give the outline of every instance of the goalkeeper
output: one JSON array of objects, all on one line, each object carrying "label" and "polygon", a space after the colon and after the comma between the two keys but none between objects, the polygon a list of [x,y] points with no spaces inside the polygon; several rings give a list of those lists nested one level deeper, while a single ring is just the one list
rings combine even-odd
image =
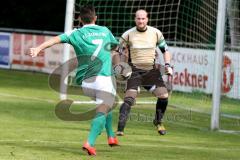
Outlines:
[{"label": "goalkeeper", "polygon": [[117,136],[124,136],[124,129],[132,106],[134,105],[136,97],[137,97],[138,89],[141,86],[153,93],[153,95],[157,97],[155,118],[153,122],[156,127],[159,134],[164,136],[166,133],[166,129],[164,128],[162,120],[168,104],[168,91],[163,81],[162,76],[159,70],[155,64],[156,52],[156,47],[160,47],[159,48],[163,54],[165,65],[165,71],[167,75],[172,75],[172,69],[170,65],[171,56],[166,43],[164,39],[163,34],[157,29],[153,27],[147,25],[148,21],[148,13],[144,10],[138,10],[135,14],[135,20],[136,26],[126,31],[122,36],[120,40],[120,45],[126,46],[127,48],[123,54],[126,58],[125,57],[125,61],[130,63],[130,66],[132,66],[132,73],[131,77],[127,81],[126,91],[123,104],[120,106]]},{"label": "goalkeeper", "polygon": [[[35,48],[30,48],[29,53],[32,57],[36,56],[43,50],[56,44],[61,43],[67,43],[72,45],[75,51],[76,55],[78,59],[78,66],[76,76],[77,82],[82,86],[84,94],[91,97],[95,98],[97,106],[96,114],[92,122],[89,135],[87,141],[84,143],[82,148],[90,155],[96,155],[96,150],[94,146],[97,137],[105,126],[108,138],[108,145],[113,146],[118,145],[118,141],[112,129],[112,114],[111,110],[114,102],[116,93],[114,85],[115,83],[112,78],[112,63],[110,51],[105,50],[103,47],[109,43],[117,43],[111,32],[105,27],[99,26],[95,24],[97,17],[95,14],[95,10],[93,6],[83,6],[80,10],[80,20],[83,25],[83,27],[79,29],[75,29],[71,31],[52,38]],[[99,60],[102,64],[99,72]],[[85,55],[85,61],[80,59]],[[92,71],[95,71],[98,70],[98,73],[92,73]]]}]

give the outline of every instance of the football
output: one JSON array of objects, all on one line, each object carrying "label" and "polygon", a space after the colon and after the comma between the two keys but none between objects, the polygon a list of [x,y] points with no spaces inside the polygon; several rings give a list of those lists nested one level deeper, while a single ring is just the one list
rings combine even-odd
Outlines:
[{"label": "football", "polygon": [[115,76],[117,81],[125,81],[130,78],[131,74],[132,74],[132,70],[130,65],[128,63],[124,62],[121,62],[115,65],[114,66],[113,68]]}]

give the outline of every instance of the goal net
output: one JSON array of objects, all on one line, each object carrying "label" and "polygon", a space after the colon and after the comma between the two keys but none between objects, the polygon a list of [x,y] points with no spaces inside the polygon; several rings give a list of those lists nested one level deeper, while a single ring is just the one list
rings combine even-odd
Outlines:
[{"label": "goal net", "polygon": [[77,19],[79,13],[79,9],[81,5],[89,3],[95,5],[98,17],[98,24],[101,25],[108,26],[115,36],[121,36],[122,33],[135,25],[134,20],[134,15],[137,9],[145,9],[149,14],[149,25],[153,26],[157,28],[163,32],[166,40],[170,42],[174,45],[183,45],[195,47],[203,46],[206,47],[215,45],[216,29],[217,0],[204,1],[192,0],[187,0],[183,1],[179,0],[161,0],[157,1],[151,0],[152,1],[134,0],[115,0],[111,1],[107,0],[106,1],[98,0],[76,0],[75,11],[75,17],[74,26],[79,26]]},{"label": "goal net", "polygon": [[[174,64],[173,87],[174,91],[170,100],[170,105],[185,109],[197,111],[209,115],[211,111],[212,99],[211,100],[214,70],[214,54],[216,39],[216,32],[218,5],[218,0],[198,1],[200,0],[111,0],[75,0],[75,5],[73,26],[76,28],[81,27],[78,20],[79,12],[80,7],[85,4],[91,4],[95,6],[98,18],[97,23],[99,25],[107,26],[116,37],[120,37],[125,31],[135,26],[134,17],[136,10],[141,9],[145,9],[149,14],[149,21],[148,25],[155,27],[161,30],[168,44],[173,57],[172,61]],[[239,130],[236,124],[240,125],[240,109],[238,104],[240,97],[240,81],[239,77],[240,69],[239,67],[240,55],[240,0],[228,0],[227,3],[225,30],[221,31],[225,33],[223,73],[222,85],[221,119],[222,120],[221,127],[228,129]],[[148,98],[144,99],[141,95],[137,102],[143,101],[151,104],[155,104],[155,99]],[[224,122],[229,121],[229,117],[233,121],[234,125],[225,125]],[[210,121],[209,118],[204,117],[205,121]],[[74,82],[71,78],[71,85]],[[125,87],[121,83],[120,86]],[[229,98],[233,98],[232,102]]]}]

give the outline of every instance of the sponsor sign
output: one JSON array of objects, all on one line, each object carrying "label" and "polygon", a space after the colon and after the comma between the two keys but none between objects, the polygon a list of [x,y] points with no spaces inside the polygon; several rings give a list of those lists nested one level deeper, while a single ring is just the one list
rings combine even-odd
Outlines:
[{"label": "sponsor sign", "polygon": [[[182,48],[174,47],[170,47],[169,49],[172,55],[172,63],[174,67],[174,71],[172,81],[173,86],[173,90],[183,91],[184,92],[188,92],[199,91],[207,93],[212,93],[213,89],[214,79],[214,67],[215,59],[214,57],[215,51],[211,50],[196,49]],[[222,79],[220,80],[222,85],[222,94],[232,98],[240,98],[240,80],[238,75],[240,75],[239,64],[240,57],[240,53],[235,52],[224,52],[223,62],[222,69]]]},{"label": "sponsor sign", "polygon": [[11,35],[9,34],[4,33],[0,33],[0,68],[10,68],[10,56],[11,40]]}]

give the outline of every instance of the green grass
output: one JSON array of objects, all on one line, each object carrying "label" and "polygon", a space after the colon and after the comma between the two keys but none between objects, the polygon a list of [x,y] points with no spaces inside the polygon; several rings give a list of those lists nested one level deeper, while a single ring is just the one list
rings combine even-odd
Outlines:
[{"label": "green grass", "polygon": [[[122,146],[113,148],[107,146],[106,133],[104,132],[99,136],[96,143],[97,153],[97,157],[88,157],[81,149],[82,143],[86,140],[91,121],[73,122],[66,122],[57,118],[54,113],[55,106],[58,101],[58,93],[48,88],[48,76],[45,74],[8,70],[0,70],[0,160],[85,160],[89,159],[104,160],[125,160],[129,159],[146,160],[211,160],[238,160],[240,156],[240,134],[232,134],[209,131],[210,117],[209,113],[211,108],[211,97],[200,93],[186,94],[175,92],[171,95],[170,101],[170,105],[175,107],[169,107],[165,116],[165,123],[168,133],[166,136],[159,136],[151,122],[153,117],[154,109],[153,105],[135,105],[132,110],[130,119],[125,132],[126,136],[118,138]],[[221,105],[224,113],[239,115],[239,101],[226,98],[223,98]],[[240,126],[239,120],[225,118],[221,118],[221,127],[233,130],[239,130]],[[118,108],[114,110],[114,129],[116,129]],[[83,110],[88,107],[78,108],[78,105],[73,105],[74,111],[78,111]],[[144,93],[137,100],[144,100]],[[154,98],[150,97],[147,99],[154,100]],[[195,112],[196,109],[203,112]]]}]

